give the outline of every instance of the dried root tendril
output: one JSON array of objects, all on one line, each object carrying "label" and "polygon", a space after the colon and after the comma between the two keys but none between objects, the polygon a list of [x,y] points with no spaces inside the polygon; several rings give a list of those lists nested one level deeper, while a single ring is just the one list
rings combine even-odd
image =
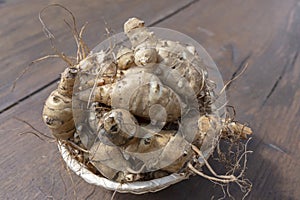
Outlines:
[{"label": "dried root tendril", "polygon": [[[41,10],[39,14],[39,19],[43,27],[43,30],[47,38],[50,40],[51,46],[57,55],[65,61],[69,66],[73,66],[77,64],[88,55],[89,51],[90,51],[88,47],[83,40],[82,36],[87,24],[86,22],[82,27],[79,32],[77,28],[76,19],[72,12],[61,4],[50,4]],[[72,26],[70,23],[65,20],[64,21],[72,33],[77,45],[77,56],[76,63],[75,63],[67,56],[62,52],[59,52],[56,48],[54,44],[54,40],[55,38],[51,31],[48,28],[42,18],[42,14],[45,10],[49,8],[50,7],[58,7],[64,9],[71,16],[72,20]]]},{"label": "dried root tendril", "polygon": [[64,140],[66,141],[61,140],[63,141],[60,141],[66,145],[69,145],[73,148],[85,153],[90,153],[90,152],[82,147],[81,147],[75,143],[69,140]]},{"label": "dried root tendril", "polygon": [[245,72],[248,67],[248,63],[246,63],[244,67],[240,73],[232,78],[231,80],[226,83],[220,92],[219,95],[221,95],[224,91],[230,87],[231,83],[237,79]]},{"label": "dried root tendril", "polygon": [[[18,76],[13,82],[12,84],[11,91],[14,91],[15,88],[18,80],[24,76],[24,75],[29,69],[32,65],[38,62],[51,58],[60,58],[67,63],[70,67],[74,67],[76,65],[82,60],[87,57],[88,53],[89,55],[90,50],[86,44],[83,39],[83,34],[85,29],[87,25],[87,23],[84,24],[81,28],[79,32],[78,32],[77,28],[76,19],[72,12],[61,4],[50,4],[42,9],[39,14],[39,20],[43,27],[43,31],[46,36],[50,41],[51,48],[52,48],[55,54],[53,55],[47,55],[37,59],[31,62]],[[62,52],[59,51],[56,47],[54,43],[55,36],[54,35],[48,28],[42,17],[42,13],[47,9],[51,7],[58,7],[63,9],[68,12],[71,16],[72,20],[72,25],[70,25],[65,19],[64,21],[72,33],[74,38],[77,45],[77,51],[76,58],[75,58],[71,56],[67,56]]]},{"label": "dried root tendril", "polygon": [[18,121],[19,121],[25,124],[30,127],[33,131],[26,131],[18,134],[21,135],[28,134],[32,134],[39,138],[39,139],[43,141],[54,142],[56,141],[55,138],[49,136],[36,129],[35,127],[28,122],[24,120],[17,117],[12,117],[15,119]]},{"label": "dried root tendril", "polygon": [[[205,165],[209,171],[212,175],[208,175],[202,172],[201,169],[197,169],[190,161],[187,166],[191,171],[192,172],[204,178],[209,180],[218,185],[220,185],[224,194],[224,199],[227,195],[232,198],[233,198],[231,194],[230,193],[230,188],[229,190],[230,183],[236,183],[244,194],[243,199],[248,195],[252,188],[252,184],[249,180],[245,178],[245,172],[247,164],[247,155],[253,152],[248,150],[247,149],[248,143],[251,139],[250,137],[245,144],[244,147],[244,151],[240,156],[238,151],[237,153],[239,157],[231,168],[225,175],[220,175],[216,173],[212,167],[205,158],[203,154],[199,149],[199,148],[193,145],[192,146],[193,151],[198,155],[200,156],[201,160],[204,160]],[[224,187],[227,187],[226,192],[224,188]],[[243,164],[239,164],[243,161]],[[238,173],[237,175],[235,174]]]},{"label": "dried root tendril", "polygon": [[[233,78],[226,83],[218,94],[214,94],[216,95],[216,98],[212,101],[208,101],[207,104],[210,104],[219,103],[219,101],[224,101],[218,97],[222,96],[225,91],[228,90],[232,83],[233,82],[242,76],[245,71],[246,71],[248,67],[248,63],[246,63],[241,72],[238,74],[232,77]],[[225,102],[215,110],[217,110],[217,111],[221,110],[225,107],[228,107],[227,103],[229,102]],[[235,110],[233,109],[234,111],[234,117],[235,115]],[[232,106],[230,107],[234,108]]]}]

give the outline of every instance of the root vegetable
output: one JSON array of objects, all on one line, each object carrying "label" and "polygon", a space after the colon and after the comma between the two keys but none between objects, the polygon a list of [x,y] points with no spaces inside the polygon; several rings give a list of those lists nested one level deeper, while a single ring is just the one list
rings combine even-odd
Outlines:
[{"label": "root vegetable", "polygon": [[137,135],[138,129],[138,123],[136,119],[134,117],[129,111],[122,109],[115,109],[103,115],[103,124],[101,125],[105,131],[105,136],[108,137],[111,142],[116,145],[119,146],[126,144],[126,143]]},{"label": "root vegetable", "polygon": [[[55,56],[59,57],[66,62],[68,66],[61,75],[61,78],[57,89],[52,92],[46,101],[43,111],[43,119],[45,123],[51,130],[54,137],[58,139],[65,140],[72,138],[76,130],[73,117],[72,104],[72,100],[73,90],[75,79],[79,70],[77,65],[81,60],[85,59],[88,53],[89,53],[89,49],[82,39],[82,37],[85,27],[85,25],[81,28],[79,32],[77,30],[75,17],[72,12],[65,7],[59,4],[53,4],[43,8],[39,14],[39,20],[43,26],[43,30],[46,35],[51,42],[51,46],[54,50],[56,54]],[[60,8],[67,12],[71,17],[73,24],[71,25],[66,22],[66,23],[72,30],[73,35],[77,45],[77,57],[75,62],[63,53],[58,51],[53,42],[54,38],[53,35],[44,22],[41,15],[45,10],[52,6]]]},{"label": "root vegetable", "polygon": [[[105,144],[101,142],[96,142],[92,147],[90,151],[89,158],[91,162],[101,173],[103,175],[107,178],[114,180],[118,178],[120,176],[127,171],[127,169],[131,167],[129,162],[125,159],[123,155],[120,151],[118,147]],[[124,172],[122,174],[118,173],[120,172]],[[125,181],[127,180],[123,180],[121,181]]]},{"label": "root vegetable", "polygon": [[72,137],[75,131],[75,127],[73,118],[72,109],[72,96],[73,88],[75,77],[77,73],[77,69],[71,68],[67,68],[61,76],[61,80],[59,84],[57,89],[52,92],[46,101],[43,112],[43,119],[45,123],[51,130],[54,137],[60,139],[64,140]]},{"label": "root vegetable", "polygon": [[[51,93],[45,104],[43,118],[55,137],[60,140],[73,140],[76,131],[85,147],[84,153],[89,155],[85,158],[79,156],[81,160],[86,160],[107,179],[122,183],[153,179],[173,173],[194,173],[218,182],[225,183],[233,182],[242,183],[239,176],[229,175],[221,176],[214,172],[206,160],[212,153],[221,136],[226,137],[236,136],[241,139],[252,133],[251,129],[227,118],[221,119],[219,109],[214,104],[215,92],[208,75],[206,66],[199,56],[194,46],[157,37],[151,30],[144,26],[144,22],[136,18],[130,18],[124,25],[124,31],[130,42],[130,46],[123,46],[113,45],[107,49],[80,55],[78,62],[67,68],[62,75],[58,88]],[[77,106],[75,121],[85,124],[85,129],[80,126],[75,127],[72,103]],[[207,176],[196,167],[207,166],[214,177]],[[83,115],[80,109],[85,109]]]},{"label": "root vegetable", "polygon": [[125,47],[126,48],[123,48],[118,51],[117,58],[117,64],[119,69],[124,70],[125,70],[133,66],[134,66],[135,62],[134,64],[134,54],[133,50],[130,49]]}]

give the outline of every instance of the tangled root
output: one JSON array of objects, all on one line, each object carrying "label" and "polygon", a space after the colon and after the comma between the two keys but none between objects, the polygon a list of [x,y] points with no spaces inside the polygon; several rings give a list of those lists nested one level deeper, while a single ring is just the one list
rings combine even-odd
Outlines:
[{"label": "tangled root", "polygon": [[213,168],[205,158],[203,154],[199,149],[199,148],[193,145],[192,146],[193,151],[199,156],[199,159],[203,160],[207,168],[211,175],[205,174],[201,168],[197,168],[197,162],[195,163],[189,162],[187,166],[191,172],[196,174],[220,186],[222,190],[224,195],[221,199],[223,199],[227,196],[233,199],[235,198],[230,194],[230,185],[233,183],[237,184],[243,194],[244,194],[242,199],[246,198],[252,189],[252,184],[250,180],[246,178],[245,173],[247,166],[248,154],[253,152],[247,149],[248,144],[251,138],[248,139],[245,144],[240,141],[240,137],[235,136],[235,138],[230,137],[226,136],[221,139],[229,144],[226,154],[220,150],[220,140],[217,146],[217,160],[225,166],[227,171],[224,175],[219,175]]}]

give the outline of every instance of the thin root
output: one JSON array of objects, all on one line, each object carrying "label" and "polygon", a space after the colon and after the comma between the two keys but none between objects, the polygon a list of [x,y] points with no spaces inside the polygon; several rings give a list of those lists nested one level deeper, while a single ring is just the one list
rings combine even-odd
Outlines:
[{"label": "thin root", "polygon": [[225,84],[221,91],[220,91],[219,95],[220,95],[227,89],[228,89],[230,84],[238,78],[245,72],[248,67],[248,63],[246,63],[245,66],[241,72]]},{"label": "thin root", "polygon": [[30,133],[36,136],[40,139],[44,141],[47,141],[43,138],[45,138],[50,142],[55,142],[56,140],[54,138],[47,135],[36,129],[36,128],[26,121],[16,117],[12,117],[15,119],[25,124],[35,131],[36,132],[28,131],[20,133],[20,135],[26,134]]},{"label": "thin root", "polygon": [[209,170],[214,176],[219,178],[219,180],[229,180],[227,181],[232,182],[236,181],[236,177],[233,175],[218,175],[212,168],[208,162],[205,158],[201,151],[194,145],[192,145],[192,149],[204,160],[205,164]]},{"label": "thin root", "polygon": [[[196,169],[190,161],[187,166],[190,170],[196,174],[213,182],[221,186],[224,194],[226,196],[227,194],[230,198],[234,198],[233,197],[230,193],[229,184],[232,183],[236,183],[240,188],[244,195],[243,199],[248,195],[251,190],[252,186],[251,182],[247,179],[244,179],[247,162],[247,155],[248,153],[252,153],[252,151],[248,151],[247,148],[248,143],[251,139],[250,137],[246,143],[245,143],[244,147],[244,151],[239,157],[232,169],[227,172],[226,175],[219,175],[215,172],[211,166],[205,158],[199,148],[193,145],[192,144],[192,149],[203,159],[206,166],[210,172],[213,176],[208,175],[204,173],[200,170]],[[240,162],[241,162],[243,158],[244,160],[242,168],[240,167]],[[240,174],[236,175],[235,174],[239,168],[240,169],[241,168],[239,173]],[[226,191],[225,193],[224,187],[226,186]]]},{"label": "thin root", "polygon": [[[70,66],[73,66],[77,64],[88,55],[89,51],[89,49],[85,43],[82,38],[83,33],[87,24],[87,23],[80,29],[79,33],[77,29],[76,19],[72,12],[70,10],[63,6],[59,4],[50,4],[41,10],[39,14],[39,19],[43,27],[43,30],[47,38],[50,40],[51,46],[55,53],[62,59]],[[42,14],[45,10],[49,8],[50,7],[58,7],[63,9],[68,13],[69,13],[72,19],[72,25],[70,24],[65,20],[64,21],[66,24],[70,29],[77,45],[77,54],[76,63],[72,62],[72,60],[62,52],[59,52],[56,48],[54,44],[54,40],[55,38],[51,31],[49,30],[44,21],[42,18]]]},{"label": "thin root", "polygon": [[145,163],[139,170],[134,170],[128,167],[126,170],[130,173],[137,174],[143,173],[142,172],[146,167]]},{"label": "thin root", "polygon": [[[79,63],[82,59],[86,58],[90,51],[88,47],[84,41],[83,40],[83,33],[86,27],[87,23],[84,24],[80,30],[80,32],[78,32],[75,17],[71,11],[65,7],[59,4],[50,4],[42,9],[39,13],[39,20],[42,25],[43,29],[43,31],[46,36],[50,41],[51,47],[55,53],[54,55],[47,55],[43,57],[37,59],[31,62],[21,73],[13,82],[11,89],[11,92],[13,92],[16,86],[17,82],[29,69],[31,65],[49,58],[60,58],[67,63],[70,67],[75,65]],[[54,35],[49,29],[44,21],[42,17],[42,13],[47,9],[50,7],[59,7],[63,9],[69,13],[71,15],[73,24],[72,26],[65,20],[64,19],[65,22],[71,30],[77,45],[77,54],[76,58],[75,58],[71,56],[67,56],[62,52],[61,52],[55,47],[54,43],[54,39],[55,39]]]},{"label": "thin root", "polygon": [[23,77],[24,74],[28,71],[32,64],[33,64],[40,61],[50,58],[57,58],[60,56],[56,55],[48,55],[43,57],[42,57],[35,60],[30,63],[21,73],[13,82],[11,89],[11,92],[13,92],[16,86],[18,80]]},{"label": "thin root", "polygon": [[85,153],[91,153],[89,151],[79,146],[73,142],[69,140],[67,141],[62,141],[62,143],[67,144],[68,144],[74,148]]},{"label": "thin root", "polygon": [[202,172],[198,170],[189,162],[187,166],[188,166],[190,170],[193,170],[191,171],[209,180],[218,182],[223,183],[227,183],[234,182],[237,180],[235,179],[222,179],[214,177],[207,175]]}]

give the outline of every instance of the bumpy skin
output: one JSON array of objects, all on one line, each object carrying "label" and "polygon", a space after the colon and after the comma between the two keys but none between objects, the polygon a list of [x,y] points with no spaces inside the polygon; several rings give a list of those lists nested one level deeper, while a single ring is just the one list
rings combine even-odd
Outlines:
[{"label": "bumpy skin", "polygon": [[135,65],[134,60],[134,54],[133,50],[132,50],[128,48],[123,48],[119,50],[117,54],[117,61],[118,69],[123,70],[125,70]]},{"label": "bumpy skin", "polygon": [[145,24],[144,21],[140,20],[141,19],[135,18],[134,17],[129,19],[124,23],[124,32],[127,34],[134,29],[140,28],[145,26],[143,25]]},{"label": "bumpy skin", "polygon": [[[186,91],[184,85],[188,83],[195,96],[202,90],[205,77],[204,71],[196,71],[194,58],[196,55],[193,49],[171,41],[163,41],[156,38],[154,34],[144,27],[144,22],[134,18],[124,24],[124,31],[127,35],[132,45],[132,50],[125,48],[121,48],[118,52],[116,60],[102,53],[91,55],[83,62],[79,66],[83,71],[87,71],[96,77],[95,69],[102,69],[94,63],[98,63],[104,68],[103,74],[110,70],[112,63],[116,62],[118,68],[116,72],[116,78],[108,80],[103,76],[97,77],[96,86],[92,91],[91,89],[81,90],[78,94],[78,98],[83,101],[97,102],[113,108],[99,120],[101,136],[106,138],[109,142],[97,144],[98,148],[92,148],[96,155],[102,155],[95,158],[90,158],[95,166],[108,178],[117,177],[121,177],[113,167],[108,167],[104,162],[99,160],[108,156],[104,151],[114,148],[108,145],[110,143],[119,147],[125,151],[133,158],[142,162],[147,170],[157,170],[162,169],[167,172],[178,172],[187,161],[194,155],[191,150],[189,142],[174,131],[168,130],[160,131],[154,134],[147,133],[147,129],[139,128],[134,136],[128,132],[121,129],[121,122],[126,122],[126,120],[134,127],[140,127],[134,116],[149,120],[163,124],[176,121],[182,116],[182,107],[184,106],[181,101],[182,97],[188,98],[189,94],[184,94],[191,91]],[[159,105],[164,109],[165,113],[160,113],[160,115],[166,114],[165,119],[156,118],[155,114],[161,110],[152,110],[154,105]],[[157,62],[170,67],[170,71],[164,71],[160,75],[158,71],[164,69],[159,69],[154,66]],[[166,80],[171,78],[175,79],[166,85]],[[118,151],[116,149],[110,152],[119,155]],[[178,147],[180,151],[174,152],[174,146]],[[126,159],[119,157],[126,163]],[[126,174],[129,172],[122,168]],[[153,157],[157,157],[154,163]],[[181,97],[177,96],[179,91]],[[197,125],[193,128],[197,129]],[[152,111],[153,116],[150,116]]]},{"label": "bumpy skin", "polygon": [[126,160],[117,146],[105,144],[101,142],[96,142],[92,147],[90,151],[89,158],[92,163],[101,173],[103,175],[107,178],[112,180],[115,179],[119,171],[125,171],[130,167],[130,163]]},{"label": "bumpy skin", "polygon": [[186,47],[176,42],[167,40],[161,40],[156,47],[158,54],[158,62],[165,65],[173,68],[188,81],[190,86],[194,91],[197,96],[202,90],[204,86],[205,79],[207,79],[207,76],[205,70],[200,70],[195,68],[195,65],[202,66],[204,69],[204,65],[199,58],[195,59],[197,55],[195,51],[191,51],[189,47]]},{"label": "bumpy skin", "polygon": [[138,123],[136,119],[134,117],[129,111],[122,109],[114,109],[104,115],[102,125],[103,123],[103,128],[105,131],[104,133],[114,145],[120,146],[125,145],[128,141],[137,136],[138,130]]},{"label": "bumpy skin", "polygon": [[52,92],[46,101],[43,111],[43,119],[46,125],[51,129],[52,133],[55,138],[65,140],[74,136],[75,130],[75,126],[73,118],[72,107],[72,97],[73,89],[75,78],[77,74],[77,69],[73,68],[66,68],[66,70],[62,73],[60,82],[57,89]]},{"label": "bumpy skin", "polygon": [[[197,131],[196,138],[187,138],[174,130],[161,130],[153,133],[139,124],[137,118],[164,125],[168,122],[176,122],[182,115],[183,102],[179,95],[188,99],[191,92],[198,97],[205,87],[207,76],[205,68],[192,46],[185,46],[173,41],[157,39],[154,34],[144,27],[144,22],[136,18],[131,18],[124,24],[124,31],[132,45],[132,49],[123,48],[118,51],[116,59],[102,51],[92,54],[80,62],[76,68],[67,68],[62,75],[58,88],[51,93],[45,104],[43,115],[44,122],[49,126],[55,138],[65,140],[71,138],[75,131],[72,109],[72,98],[74,82],[78,70],[82,73],[80,81],[83,87],[75,94],[80,101],[100,104],[108,110],[102,111],[99,119],[96,112],[91,114],[89,120],[99,140],[94,143],[90,149],[89,160],[106,178],[120,182],[126,182],[135,181],[141,178],[140,173],[145,171],[132,172],[136,167],[130,159],[143,163],[145,170],[162,170],[169,173],[175,173],[180,171],[188,161],[195,159],[195,155],[191,148],[192,144],[200,148],[208,149],[212,147],[213,141],[216,137],[216,130],[220,130],[220,124],[215,124],[220,121],[211,116],[198,116],[190,120],[189,128]],[[223,133],[230,132],[252,132],[247,128],[235,123],[230,123],[222,129]],[[159,63],[170,68],[172,72],[164,76],[157,74],[156,69],[152,67],[154,63]],[[152,110],[154,105],[159,105],[165,109],[165,113],[159,113],[160,109]],[[164,79],[175,78],[174,83],[165,84]],[[185,84],[192,88],[192,92],[185,89]],[[201,71],[194,66],[200,66]],[[165,118],[158,117],[166,114]]]},{"label": "bumpy skin", "polygon": [[110,95],[112,98],[112,106],[127,109],[133,114],[137,116],[145,118],[150,119],[151,109],[153,105],[161,105],[165,109],[167,116],[166,121],[170,122],[178,119],[181,115],[181,109],[180,101],[175,92],[170,88],[162,83],[160,79],[156,75],[151,72],[148,72],[143,68],[136,67],[128,70],[125,74],[125,77],[119,82],[115,86]]},{"label": "bumpy skin", "polygon": [[[96,87],[94,91],[94,95],[92,101],[99,102],[108,106],[112,106],[116,108],[126,108],[133,114],[145,118],[149,118],[149,115],[151,107],[156,104],[160,104],[166,111],[167,115],[166,121],[170,122],[178,119],[181,115],[181,107],[179,98],[173,90],[169,87],[163,84],[157,76],[150,71],[147,71],[147,69],[137,67],[124,71],[125,78],[121,78],[119,82],[115,83],[107,84]],[[79,99],[85,101],[89,101],[90,97],[91,90],[90,89],[79,92]]]},{"label": "bumpy skin", "polygon": [[[117,72],[120,76],[110,83],[107,81],[103,80],[101,85],[95,88],[92,101],[100,102],[108,106],[112,106],[118,108],[128,108],[132,114],[145,118],[149,118],[149,110],[152,105],[159,104],[165,108],[168,115],[167,121],[173,121],[177,119],[182,115],[180,101],[173,90],[161,82],[160,78],[156,77],[153,71],[149,71],[151,64],[158,63],[168,66],[178,74],[176,78],[175,82],[181,83],[180,78],[186,80],[196,96],[203,90],[206,77],[205,70],[199,72],[194,65],[203,65],[201,61],[197,61],[195,50],[188,46],[184,46],[175,42],[162,40],[157,39],[154,34],[144,27],[143,21],[134,18],[125,23],[124,28],[125,32],[130,40],[135,53],[134,56],[134,63],[139,66],[132,65],[132,54],[129,49],[124,48],[119,51],[117,58],[118,68]],[[91,90],[80,91],[79,98],[84,101],[89,101]],[[113,99],[126,96],[128,92],[131,94],[129,106],[127,100],[114,101]],[[84,63],[89,66],[84,67],[90,69],[94,64],[90,64]],[[166,79],[171,77],[162,77]],[[125,59],[122,60],[122,55]],[[110,60],[105,61],[109,63]],[[119,81],[122,83],[115,83]],[[114,62],[112,59],[110,62]]]}]

